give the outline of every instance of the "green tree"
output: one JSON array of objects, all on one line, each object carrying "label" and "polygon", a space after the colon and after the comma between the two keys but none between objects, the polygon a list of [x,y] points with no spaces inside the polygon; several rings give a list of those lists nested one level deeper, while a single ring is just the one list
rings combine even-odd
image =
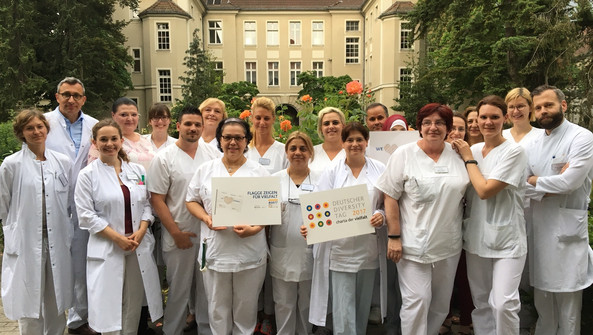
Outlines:
[{"label": "green tree", "polygon": [[221,92],[218,98],[225,102],[227,112],[229,116],[236,117],[244,110],[250,109],[251,103],[251,99],[259,94],[259,90],[255,84],[244,81],[228,83],[222,83]]},{"label": "green tree", "polygon": [[216,70],[213,56],[206,50],[202,49],[198,28],[193,33],[193,39],[187,52],[183,63],[187,68],[184,75],[178,78],[183,82],[182,86],[183,104],[191,104],[197,106],[205,99],[211,97],[216,97],[220,95],[222,81],[224,74],[220,71]]},{"label": "green tree", "polygon": [[309,94],[315,101],[322,101],[327,94],[339,92],[340,90],[344,91],[347,83],[351,82],[352,78],[348,75],[337,77],[331,76],[317,77],[313,71],[304,71],[297,76],[297,84],[302,85],[302,89],[299,92],[299,97]]}]

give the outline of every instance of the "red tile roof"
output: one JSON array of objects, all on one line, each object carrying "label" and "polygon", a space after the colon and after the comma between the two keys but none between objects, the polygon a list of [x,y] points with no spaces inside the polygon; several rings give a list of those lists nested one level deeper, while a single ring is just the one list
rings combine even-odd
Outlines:
[{"label": "red tile roof", "polygon": [[[366,0],[222,0],[218,1],[208,0],[202,0],[208,10],[231,10],[254,11],[275,10],[273,11],[286,10],[315,10],[346,9],[360,9],[365,1]],[[221,4],[212,4],[219,2]]]},{"label": "red tile roof", "polygon": [[138,14],[140,18],[141,17],[149,15],[177,15],[186,17],[191,19],[191,15],[185,11],[172,1],[170,0],[157,0],[154,4]]}]

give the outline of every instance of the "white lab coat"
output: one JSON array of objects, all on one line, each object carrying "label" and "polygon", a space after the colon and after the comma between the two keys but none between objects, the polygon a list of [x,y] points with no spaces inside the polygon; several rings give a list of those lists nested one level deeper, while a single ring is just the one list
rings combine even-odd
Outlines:
[{"label": "white lab coat", "polygon": [[[587,211],[593,175],[593,134],[588,130],[565,120],[548,135],[541,133],[526,150],[528,157],[528,175],[538,176],[536,187],[528,186],[526,195],[531,198],[531,215],[527,215],[531,233],[528,237],[529,247],[528,253],[529,261],[530,284],[540,290],[551,292],[572,292],[584,289],[593,283],[593,252],[589,245],[587,227]],[[567,170],[560,174],[561,169],[568,161],[569,165]],[[552,196],[543,197],[547,193]]]},{"label": "white lab coat", "polygon": [[[332,241],[313,245],[314,267],[312,282],[309,322],[319,326],[325,326],[328,309],[329,285],[330,254],[332,249]],[[350,185],[346,185],[351,170],[345,163],[345,157],[335,162],[319,179],[319,183],[314,190],[319,191],[331,189],[336,189]],[[387,243],[387,238],[385,230],[381,228],[377,228],[377,239],[379,255],[378,255],[380,274],[380,296],[382,317],[386,317],[387,301],[386,255]],[[377,181],[385,169],[385,165],[379,161],[366,157],[366,177],[368,181]],[[373,215],[376,213],[380,213],[384,216],[383,204],[380,190],[374,188],[372,196],[370,200],[373,211]],[[377,185],[366,185],[370,187],[374,187]]]},{"label": "white lab coat", "polygon": [[5,315],[10,319],[16,320],[22,318],[38,318],[42,299],[41,291],[42,251],[42,182],[41,167],[44,176],[48,242],[58,313],[62,314],[71,306],[73,278],[70,251],[70,245],[73,231],[70,222],[68,209],[70,161],[65,155],[46,149],[45,156],[47,161],[37,161],[33,152],[25,145],[20,151],[6,158],[0,168],[0,217],[2,221],[4,234],[4,250],[2,266],[2,297]]},{"label": "white lab coat", "polygon": [[[125,252],[114,243],[98,233],[105,229],[108,225],[118,233],[125,234],[124,213],[124,197],[114,168],[97,159],[84,168],[80,173],[75,192],[75,199],[81,228],[90,231],[87,255],[87,280],[89,308],[89,325],[99,333],[122,330],[122,298]],[[160,286],[156,264],[152,254],[155,241],[149,228],[141,243],[135,251],[139,262],[143,283],[137,283],[144,286],[150,313],[153,320],[159,319],[163,314]],[[137,232],[141,220],[153,221],[152,210],[148,201],[148,192],[145,185],[138,184],[146,174],[144,168],[138,164],[122,162],[120,179],[130,190],[133,230]]]}]

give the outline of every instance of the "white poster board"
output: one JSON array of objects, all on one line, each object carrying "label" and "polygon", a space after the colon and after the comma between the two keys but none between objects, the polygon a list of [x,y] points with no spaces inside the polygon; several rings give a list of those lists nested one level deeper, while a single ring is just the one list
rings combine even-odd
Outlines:
[{"label": "white poster board", "polygon": [[300,195],[301,209],[304,224],[307,228],[307,244],[311,244],[371,233],[375,232],[375,228],[371,226],[370,221],[373,213],[370,203],[366,185],[357,185],[343,188]]},{"label": "white poster board", "polygon": [[380,161],[385,164],[387,164],[389,158],[394,151],[400,146],[409,143],[418,141],[420,138],[418,131],[371,131],[370,135],[368,147],[366,151],[367,156]]},{"label": "white poster board", "polygon": [[277,225],[281,224],[280,200],[280,177],[273,177],[216,177],[212,178],[212,191],[213,207],[212,223],[213,227],[231,226],[238,225]]}]

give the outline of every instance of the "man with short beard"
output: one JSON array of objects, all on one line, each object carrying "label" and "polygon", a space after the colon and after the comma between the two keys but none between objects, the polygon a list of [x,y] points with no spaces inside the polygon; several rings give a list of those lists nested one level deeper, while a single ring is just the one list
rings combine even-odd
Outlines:
[{"label": "man with short beard", "polygon": [[528,222],[528,256],[530,283],[535,289],[534,301],[539,317],[536,326],[535,334],[580,334],[582,291],[593,283],[593,251],[589,246],[587,226],[588,205],[593,175],[593,134],[588,130],[570,122],[564,118],[567,106],[563,92],[554,86],[543,85],[532,91],[536,119],[545,132],[534,139],[533,145],[525,149],[529,157],[528,168],[528,181],[530,185],[526,192],[530,208],[525,216]]}]

